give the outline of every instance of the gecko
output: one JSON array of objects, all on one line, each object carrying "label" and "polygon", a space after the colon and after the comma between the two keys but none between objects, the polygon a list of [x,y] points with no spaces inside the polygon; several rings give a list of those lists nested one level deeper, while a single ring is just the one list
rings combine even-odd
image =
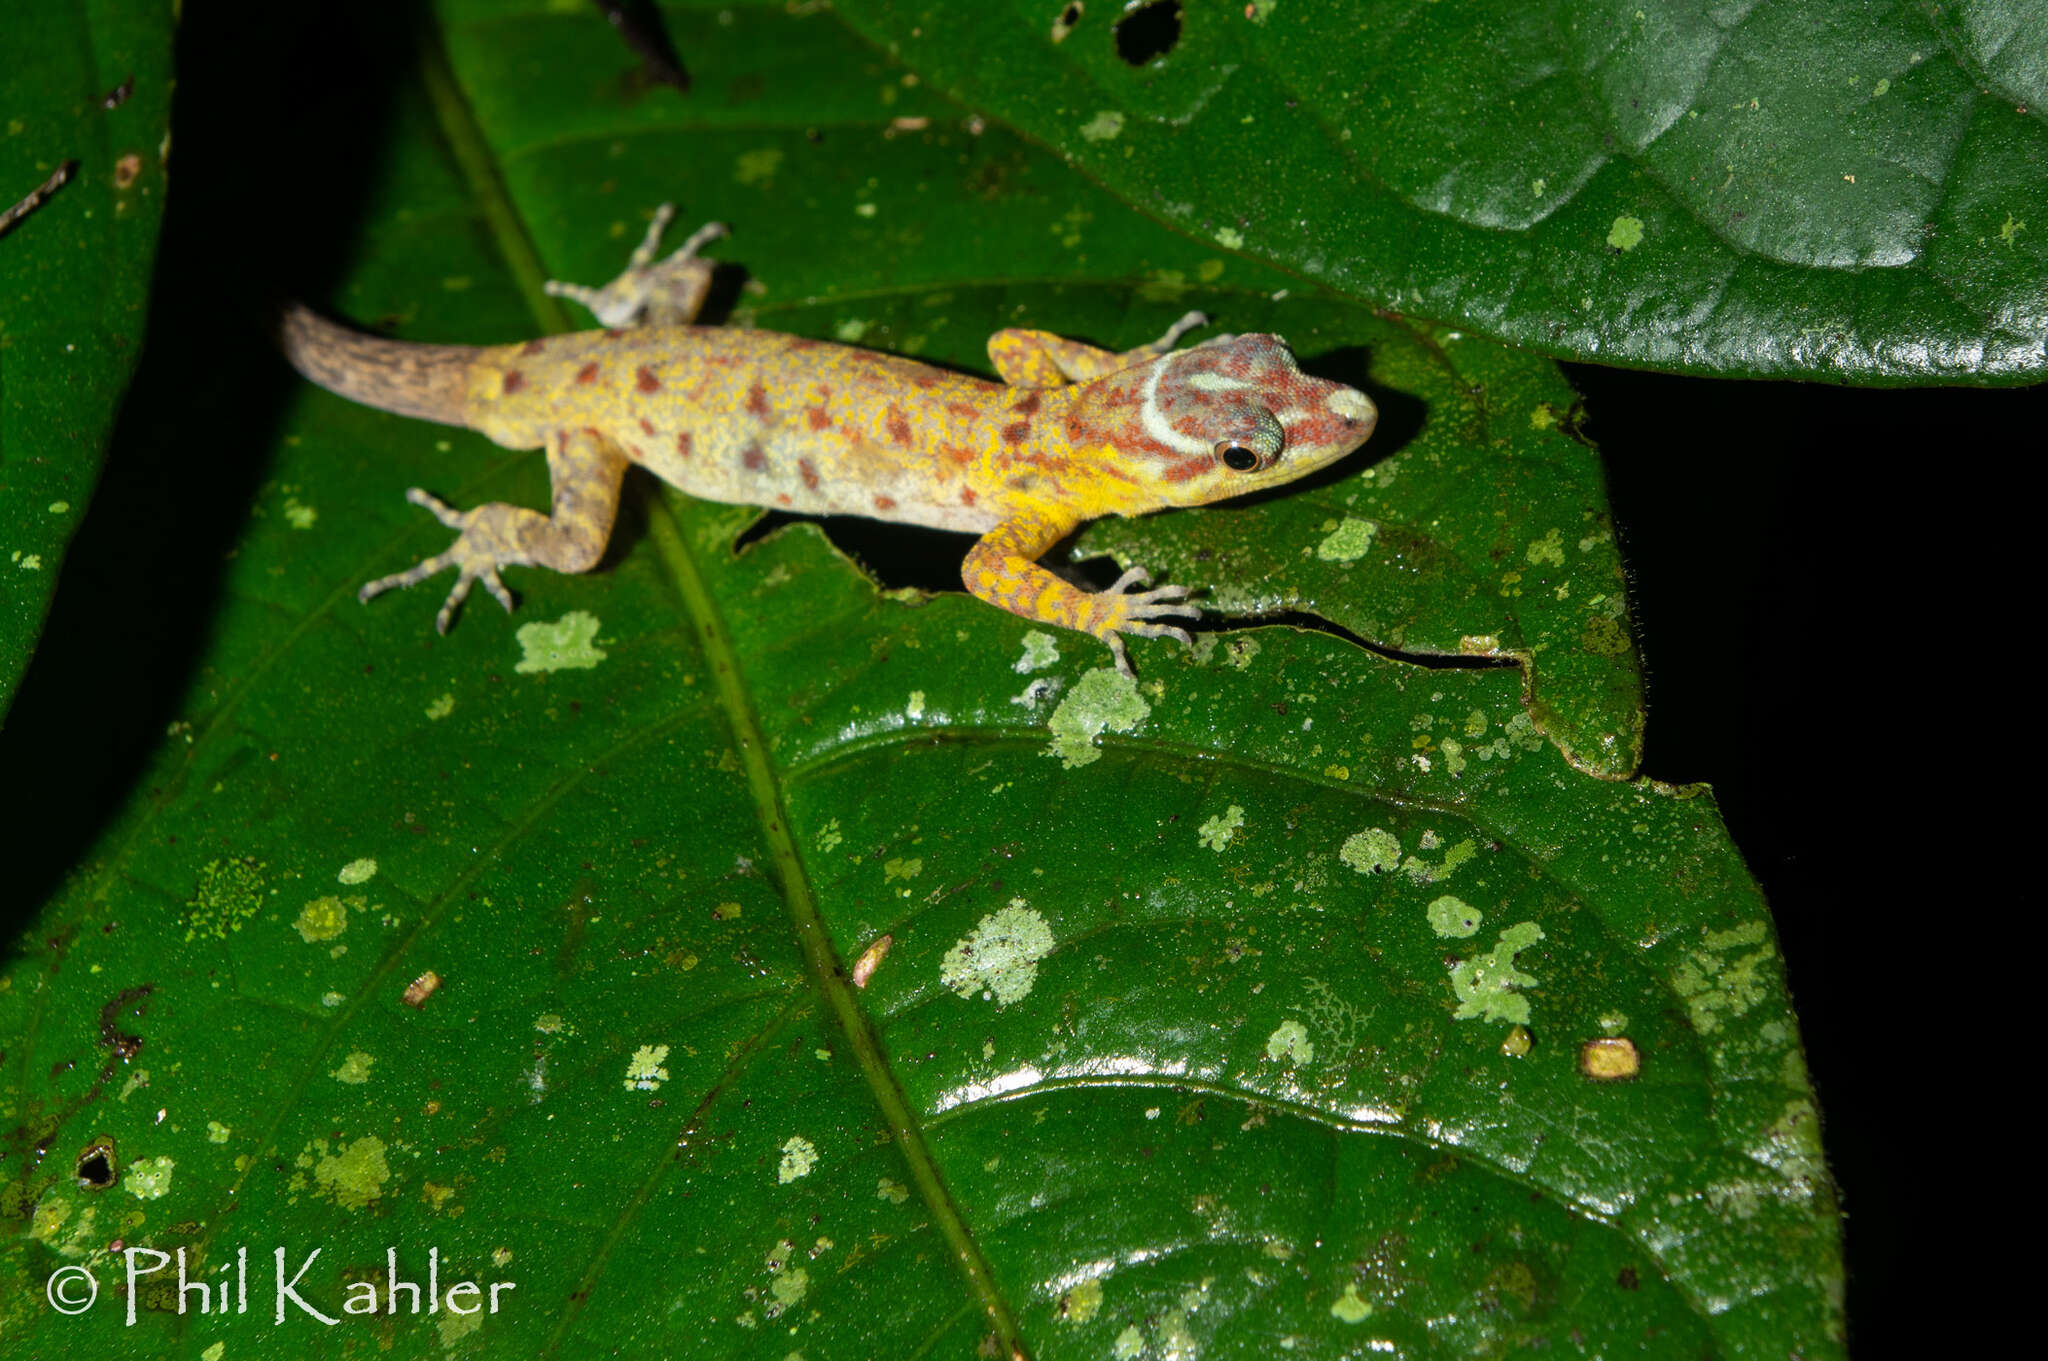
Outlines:
[{"label": "gecko", "polygon": [[1175,344],[1208,318],[1189,312],[1155,341],[1118,353],[1037,329],[999,329],[986,345],[998,382],[890,354],[772,331],[694,325],[715,266],[698,252],[727,229],[708,223],[665,260],[654,259],[674,209],[663,204],[621,275],[599,288],[549,281],[547,292],[583,304],[605,328],[498,346],[425,345],[363,335],[292,303],[280,315],[277,338],[287,358],[304,377],[348,399],[400,415],[470,428],[511,449],[545,449],[552,491],[547,512],[496,502],[458,511],[417,487],[405,495],[458,534],[449,549],[360,587],[362,601],[454,568],[457,576],[435,620],[443,634],[475,582],[511,611],[500,569],[517,564],[584,573],[600,561],[618,511],[624,471],[636,463],[691,497],[813,514],[850,514],[978,535],[962,564],[962,582],[972,595],[1028,620],[1084,632],[1105,643],[1122,673],[1132,675],[1123,635],[1193,641],[1179,622],[1200,617],[1186,584],[1152,586],[1149,572],[1134,565],[1103,591],[1084,591],[1037,561],[1089,519],[1212,503],[1296,480],[1352,452],[1372,434],[1378,412],[1364,392],[1302,373],[1286,341],[1273,334],[1222,335],[1183,349]]}]

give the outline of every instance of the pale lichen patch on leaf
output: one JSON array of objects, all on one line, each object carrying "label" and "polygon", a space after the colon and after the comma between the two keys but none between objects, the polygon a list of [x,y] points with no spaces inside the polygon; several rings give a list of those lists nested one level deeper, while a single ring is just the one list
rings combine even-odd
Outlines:
[{"label": "pale lichen patch on leaf", "polygon": [[1082,137],[1091,142],[1111,141],[1120,134],[1125,124],[1125,115],[1119,111],[1105,110],[1099,112],[1079,129]]},{"label": "pale lichen patch on leaf", "polygon": [[1316,547],[1315,554],[1318,560],[1336,563],[1350,563],[1364,556],[1372,545],[1377,527],[1374,522],[1364,519],[1347,517],[1329,531]]},{"label": "pale lichen patch on leaf", "polygon": [[1314,1046],[1305,1027],[1299,1021],[1289,1020],[1281,1023],[1268,1038],[1265,1049],[1268,1058],[1294,1066],[1299,1066],[1312,1062],[1314,1055]]},{"label": "pale lichen patch on leaf", "polygon": [[982,918],[973,932],[950,948],[942,960],[941,981],[961,998],[971,998],[978,991],[984,1000],[994,1000],[999,1008],[1022,1000],[1035,986],[1037,963],[1054,949],[1054,938],[1045,918],[1017,897],[1005,908]]},{"label": "pale lichen patch on leaf", "polygon": [[378,873],[379,865],[375,858],[363,857],[351,861],[341,867],[337,875],[339,882],[345,885],[354,886],[368,881]]},{"label": "pale lichen patch on leaf", "polygon": [[1529,999],[1513,989],[1537,986],[1539,980],[1515,967],[1515,956],[1545,937],[1541,927],[1533,921],[1524,921],[1503,929],[1495,949],[1459,963],[1453,971],[1451,981],[1459,1003],[1452,1014],[1456,1020],[1478,1019],[1526,1025],[1530,1019]]},{"label": "pale lichen patch on leaf", "polygon": [[1359,1296],[1357,1282],[1347,1282],[1344,1292],[1330,1307],[1330,1315],[1347,1324],[1359,1324],[1373,1313],[1373,1305]]},{"label": "pale lichen patch on leaf", "polygon": [[569,669],[592,669],[609,655],[594,643],[601,622],[587,611],[574,610],[551,623],[538,621],[521,626],[516,635],[524,654],[514,668],[520,674],[543,673]]},{"label": "pale lichen patch on leaf", "polygon": [[[1702,1035],[1714,1033],[1724,1019],[1738,1018],[1765,995],[1765,985],[1758,971],[1774,957],[1771,948],[1763,944],[1768,930],[1762,921],[1752,921],[1724,931],[1705,931],[1703,948],[1691,950],[1672,972],[1673,987],[1686,1003],[1694,1028]],[[1762,949],[1744,950],[1762,944]]]},{"label": "pale lichen patch on leaf", "polygon": [[386,1156],[387,1146],[378,1137],[366,1135],[348,1145],[339,1153],[320,1157],[313,1167],[314,1181],[323,1195],[345,1210],[359,1210],[381,1197],[391,1174]]},{"label": "pale lichen patch on leaf", "polygon": [[347,906],[339,897],[328,895],[307,902],[292,925],[305,942],[310,944],[330,940],[343,934],[348,924]]},{"label": "pale lichen patch on leaf", "polygon": [[1482,913],[1455,896],[1443,895],[1432,901],[1426,909],[1429,922],[1437,936],[1451,938],[1466,938],[1476,933],[1483,919]]},{"label": "pale lichen patch on leaf", "polygon": [[1354,834],[1346,839],[1339,851],[1339,860],[1357,873],[1390,872],[1400,867],[1402,856],[1400,841],[1395,834],[1382,827],[1374,827]]},{"label": "pale lichen patch on leaf", "polygon": [[375,1057],[359,1049],[347,1055],[339,1068],[329,1075],[344,1084],[361,1085],[369,1083]]},{"label": "pale lichen patch on leaf", "polygon": [[1198,840],[1201,845],[1218,853],[1222,852],[1232,841],[1237,830],[1243,827],[1245,810],[1241,806],[1232,804],[1223,813],[1210,817],[1198,828]]},{"label": "pale lichen patch on leaf", "polygon": [[139,1199],[148,1200],[160,1198],[169,1191],[175,1166],[174,1160],[169,1155],[137,1160],[129,1164],[122,1175],[122,1184],[129,1193]]},{"label": "pale lichen patch on leaf", "polygon": [[815,1144],[801,1136],[791,1136],[781,1147],[781,1158],[778,1165],[778,1182],[785,1184],[809,1175],[819,1161]]},{"label": "pale lichen patch on leaf", "polygon": [[1023,653],[1013,665],[1013,669],[1020,674],[1027,674],[1051,666],[1059,660],[1057,641],[1051,634],[1037,629],[1025,634],[1022,639]]},{"label": "pale lichen patch on leaf", "polygon": [[1085,673],[1056,708],[1047,725],[1052,738],[1050,753],[1061,757],[1064,767],[1070,769],[1096,762],[1102,756],[1094,741],[1105,731],[1130,733],[1151,713],[1151,706],[1139,693],[1135,679],[1112,668],[1098,668]]},{"label": "pale lichen patch on leaf", "polygon": [[638,1048],[631,1057],[623,1083],[626,1091],[655,1091],[669,1079],[669,1073],[663,1064],[670,1051],[667,1045],[642,1046]]}]

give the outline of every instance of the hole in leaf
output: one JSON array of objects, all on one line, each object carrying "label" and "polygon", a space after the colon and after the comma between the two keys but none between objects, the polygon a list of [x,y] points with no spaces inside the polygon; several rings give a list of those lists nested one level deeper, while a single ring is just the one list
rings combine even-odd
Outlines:
[{"label": "hole in leaf", "polygon": [[75,1167],[75,1175],[81,1187],[88,1190],[104,1190],[113,1185],[115,1180],[115,1153],[112,1139],[105,1135],[96,1139],[81,1152]]},{"label": "hole in leaf", "polygon": [[1182,34],[1182,8],[1180,0],[1150,0],[1125,14],[1112,25],[1118,56],[1129,65],[1141,67],[1166,56],[1177,44]]}]

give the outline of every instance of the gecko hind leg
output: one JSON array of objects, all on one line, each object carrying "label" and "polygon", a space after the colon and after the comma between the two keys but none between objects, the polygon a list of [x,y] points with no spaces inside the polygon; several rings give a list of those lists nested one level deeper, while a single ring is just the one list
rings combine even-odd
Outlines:
[{"label": "gecko hind leg", "polygon": [[662,236],[674,215],[674,205],[665,203],[658,207],[642,240],[629,257],[628,268],[600,288],[553,280],[545,281],[544,290],[550,296],[566,298],[585,307],[602,324],[609,327],[688,325],[698,316],[709,293],[716,265],[697,254],[705,245],[730,233],[726,225],[717,221],[704,224],[664,261],[652,263]]},{"label": "gecko hind leg", "polygon": [[494,501],[466,511],[456,510],[418,487],[407,490],[407,501],[426,509],[459,536],[453,545],[408,569],[364,584],[357,594],[363,603],[388,590],[409,587],[452,567],[459,573],[436,617],[436,631],[445,635],[473,585],[480,582],[509,614],[515,603],[499,574],[499,568],[512,565],[539,565],[570,574],[587,571],[599,562],[616,518],[626,459],[615,447],[586,431],[551,439],[548,456],[553,495],[549,514]]}]

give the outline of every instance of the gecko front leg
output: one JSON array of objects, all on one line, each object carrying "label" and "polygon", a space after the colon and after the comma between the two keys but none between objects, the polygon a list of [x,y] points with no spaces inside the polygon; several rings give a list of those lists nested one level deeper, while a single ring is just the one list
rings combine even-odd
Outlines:
[{"label": "gecko front leg", "polygon": [[968,552],[963,564],[963,583],[974,596],[1022,617],[1087,633],[1105,642],[1115,657],[1118,670],[1127,676],[1133,674],[1121,635],[1174,638],[1191,647],[1193,640],[1184,628],[1152,621],[1169,617],[1198,618],[1200,611],[1185,600],[1190,588],[1176,584],[1130,593],[1129,586],[1149,586],[1150,576],[1141,568],[1127,569],[1107,591],[1090,592],[1079,589],[1038,565],[1036,559],[1079,526],[1080,520],[1046,510],[1016,516],[983,535]]},{"label": "gecko front leg", "polygon": [[553,501],[548,515],[506,503],[490,503],[459,512],[418,488],[409,489],[406,499],[427,509],[459,535],[454,545],[407,570],[365,584],[357,594],[364,603],[387,590],[411,586],[452,567],[459,573],[436,618],[436,630],[444,635],[473,584],[480,581],[509,614],[514,603],[498,572],[507,565],[538,565],[569,574],[587,571],[599,562],[616,518],[622,480],[629,461],[621,451],[593,432],[585,430],[553,435],[547,449]]}]

